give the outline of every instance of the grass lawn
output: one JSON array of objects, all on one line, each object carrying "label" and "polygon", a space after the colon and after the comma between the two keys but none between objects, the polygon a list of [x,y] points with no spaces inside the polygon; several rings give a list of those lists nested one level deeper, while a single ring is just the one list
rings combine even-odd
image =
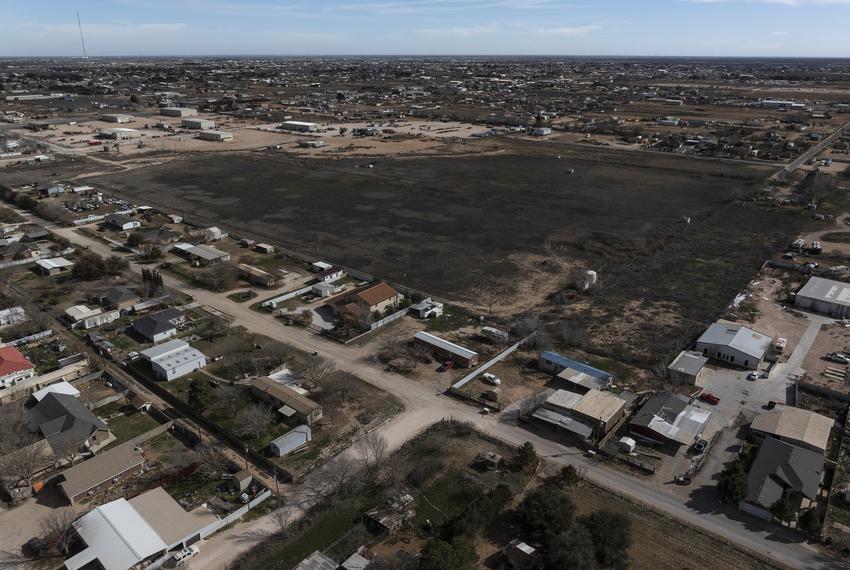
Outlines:
[{"label": "grass lawn", "polygon": [[327,548],[351,530],[359,521],[365,512],[377,505],[382,504],[384,497],[380,490],[372,488],[351,498],[345,499],[316,512],[309,523],[294,532],[284,541],[271,545],[265,555],[255,561],[251,567],[259,569],[276,568],[291,568],[315,551]]},{"label": "grass lawn", "polygon": [[438,478],[423,490],[417,498],[416,513],[413,524],[418,527],[423,526],[428,519],[435,524],[441,524],[453,519],[462,513],[472,501],[483,494],[482,488],[476,483],[471,481],[459,470],[452,470]]},{"label": "grass lawn", "polygon": [[426,330],[434,332],[442,332],[455,330],[468,324],[471,318],[468,313],[456,307],[450,306],[446,306],[443,315],[437,318],[429,319]]},{"label": "grass lawn", "polygon": [[146,432],[160,425],[159,423],[146,413],[140,412],[136,412],[128,415],[117,416],[109,420],[108,426],[117,439],[112,445],[116,445],[125,442]]}]

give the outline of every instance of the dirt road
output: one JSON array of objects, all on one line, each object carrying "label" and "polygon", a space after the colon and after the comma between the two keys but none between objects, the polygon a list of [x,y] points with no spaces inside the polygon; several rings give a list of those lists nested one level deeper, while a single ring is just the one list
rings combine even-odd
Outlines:
[{"label": "dirt road", "polygon": [[[348,371],[397,397],[406,406],[406,411],[381,429],[392,450],[434,422],[445,417],[452,417],[469,422],[482,431],[515,446],[530,440],[542,456],[555,463],[563,465],[573,464],[584,471],[588,479],[616,493],[627,496],[667,515],[792,568],[822,569],[835,568],[835,562],[825,557],[812,547],[801,542],[799,536],[733,511],[727,512],[718,505],[713,487],[698,487],[685,502],[675,495],[652,488],[639,479],[587,458],[578,451],[543,438],[493,416],[481,417],[475,409],[405,377],[374,368],[363,360],[362,350],[335,343],[300,328],[284,326],[272,316],[258,313],[221,295],[190,286],[164,274],[165,285],[190,293],[200,305],[208,305],[232,317],[235,323],[253,332],[266,335],[306,351],[315,352],[335,362],[339,369]],[[214,536],[202,546],[202,555],[192,564],[193,568],[223,568],[267,537],[278,525],[274,516],[269,515]],[[57,233],[101,255],[113,255],[110,247],[67,228],[54,228]]]}]

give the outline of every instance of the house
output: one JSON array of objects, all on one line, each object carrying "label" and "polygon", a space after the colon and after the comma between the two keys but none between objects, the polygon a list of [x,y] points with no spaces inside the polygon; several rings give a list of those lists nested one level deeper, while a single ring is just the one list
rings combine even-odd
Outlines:
[{"label": "house", "polygon": [[320,282],[333,282],[338,280],[344,277],[345,273],[343,269],[334,266],[317,272],[317,277]]},{"label": "house", "polygon": [[24,243],[15,242],[0,247],[0,261],[15,261],[37,259],[41,254],[40,250]]},{"label": "house", "polygon": [[79,570],[96,567],[105,570],[128,570],[163,557],[169,552],[196,542],[202,537],[202,531],[219,520],[214,515],[202,509],[188,513],[160,486],[128,500],[123,498],[96,507],[73,523],[74,531],[85,547],[82,551],[67,559],[64,566],[68,570]]},{"label": "house", "polygon": [[657,444],[692,445],[702,434],[710,419],[711,413],[691,405],[685,396],[669,392],[659,392],[650,397],[632,418],[629,427],[630,433],[644,441]]},{"label": "house", "polygon": [[750,432],[754,435],[762,437],[770,436],[779,440],[822,453],[827,449],[832,428],[834,424],[833,419],[811,411],[792,407],[783,407],[759,414],[751,423]]},{"label": "house", "polygon": [[557,431],[581,443],[594,439],[600,439],[625,415],[626,401],[610,393],[592,389],[583,394],[561,389],[558,389],[547,398],[541,407],[532,414],[533,418],[555,427]]},{"label": "house", "polygon": [[18,324],[27,321],[28,317],[25,311],[22,307],[18,306],[16,307],[12,307],[0,310],[0,327]]},{"label": "house", "polygon": [[96,297],[98,302],[104,307],[108,309],[121,310],[127,309],[142,301],[139,295],[127,287],[119,286],[105,289],[99,292]]},{"label": "house", "polygon": [[403,296],[387,283],[382,282],[358,288],[340,295],[327,302],[336,317],[343,318],[350,318],[360,322],[367,320],[374,314],[382,314],[389,309],[393,309],[398,306]]},{"label": "house", "polygon": [[206,366],[206,358],[202,353],[182,340],[173,339],[141,352],[140,355],[149,362],[156,377],[169,381],[179,378]]},{"label": "house", "polygon": [[305,447],[312,439],[312,431],[309,425],[300,425],[279,437],[270,443],[269,447],[271,452],[278,457],[283,457]]},{"label": "house", "polygon": [[323,417],[323,411],[321,406],[309,398],[300,394],[294,390],[268,377],[255,378],[251,383],[251,391],[254,396],[275,408],[290,425],[304,424],[309,426]]},{"label": "house", "polygon": [[534,567],[537,550],[519,539],[513,539],[502,551],[502,555],[510,566],[512,568],[516,570],[522,570]]},{"label": "house", "polygon": [[845,318],[850,316],[850,284],[820,277],[812,276],[802,288],[795,294],[795,308],[821,313],[836,318]]},{"label": "house", "polygon": [[803,448],[768,436],[762,444],[750,470],[748,477],[747,496],[738,506],[741,510],[768,521],[774,519],[770,509],[783,497],[787,498],[795,512],[811,507],[816,503],[824,471],[824,456],[822,452]]},{"label": "house", "polygon": [[197,265],[205,265],[222,262],[229,261],[231,258],[230,254],[208,245],[193,245],[185,243],[177,243],[171,248],[174,252],[187,258]]},{"label": "house", "polygon": [[450,360],[464,367],[468,367],[473,366],[478,363],[479,357],[478,353],[424,331],[419,331],[414,334],[414,343],[419,346],[423,346],[440,358]]},{"label": "house", "polygon": [[46,229],[40,227],[36,227],[36,229],[31,230],[25,233],[24,237],[24,241],[31,242],[36,242],[48,239],[50,235]]},{"label": "house", "polygon": [[101,312],[80,320],[73,328],[79,328],[83,330],[89,330],[108,323],[116,321],[120,318],[120,313],[116,310],[111,310],[113,311]]},{"label": "house", "polygon": [[553,375],[569,390],[579,393],[583,393],[590,389],[604,390],[611,386],[614,378],[612,374],[591,366],[587,363],[578,361],[551,351],[542,351],[538,357],[538,369]]},{"label": "house", "polygon": [[677,357],[668,367],[668,373],[672,383],[676,385],[691,385],[702,386],[702,378],[708,359],[699,352],[691,351],[681,351]]},{"label": "house", "polygon": [[133,330],[144,338],[152,342],[157,343],[173,337],[177,335],[177,327],[185,323],[186,319],[184,311],[174,308],[169,308],[153,314],[142,317],[133,321],[132,326]]},{"label": "house", "polygon": [[36,402],[40,402],[47,394],[54,393],[64,394],[79,398],[81,393],[75,387],[65,380],[61,380],[57,382],[49,385],[36,391],[32,394],[32,397]]},{"label": "house", "polygon": [[81,500],[92,496],[144,471],[144,457],[142,452],[135,441],[131,440],[96,455],[63,471],[60,476],[62,480],[58,485],[63,495],[72,506]]},{"label": "house", "polygon": [[0,346],[0,390],[4,390],[11,387],[24,380],[34,377],[35,373],[35,367],[16,347],[10,346]]},{"label": "house", "polygon": [[765,358],[772,343],[772,338],[740,324],[730,323],[720,321],[711,325],[698,339],[696,343],[696,350],[706,357],[720,360],[739,367],[754,369],[758,369]]},{"label": "house", "polygon": [[74,325],[83,320],[100,314],[103,312],[101,308],[90,308],[85,305],[74,305],[64,310],[64,315],[66,320],[73,325]]},{"label": "house", "polygon": [[317,297],[322,298],[329,297],[338,293],[342,290],[342,287],[338,286],[333,283],[321,281],[311,286],[311,293]]},{"label": "house", "polygon": [[328,556],[317,550],[294,567],[293,570],[337,570],[338,564]]},{"label": "house", "polygon": [[161,246],[178,242],[180,238],[180,234],[178,232],[162,227],[140,231],[141,239],[146,243]]},{"label": "house", "polygon": [[54,257],[56,258],[44,259],[38,259],[35,264],[38,271],[44,276],[51,276],[70,271],[74,264],[74,263],[62,257]]},{"label": "house", "polygon": [[120,231],[127,231],[141,227],[141,222],[123,214],[110,214],[105,217],[105,221],[108,226]]},{"label": "house", "polygon": [[71,395],[53,392],[46,395],[34,406],[28,410],[27,421],[31,428],[40,433],[56,453],[64,453],[69,450],[86,449],[93,451],[114,439],[106,424],[83,405],[79,399]]},{"label": "house", "polygon": [[333,266],[330,264],[323,261],[316,261],[311,264],[311,268],[313,272],[317,273],[331,269]]},{"label": "house", "polygon": [[409,308],[419,319],[436,318],[442,316],[444,307],[443,303],[434,301],[429,297],[418,303],[414,304]]}]

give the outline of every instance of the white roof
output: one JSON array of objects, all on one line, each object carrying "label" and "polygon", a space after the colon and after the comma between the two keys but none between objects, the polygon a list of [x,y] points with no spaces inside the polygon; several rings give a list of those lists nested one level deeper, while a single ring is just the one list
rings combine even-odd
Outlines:
[{"label": "white roof", "polygon": [[43,259],[36,260],[36,264],[47,269],[70,267],[74,265],[72,262],[62,257],[55,257],[57,258]]},{"label": "white roof", "polygon": [[676,418],[672,424],[668,423],[661,415],[655,415],[650,422],[648,427],[654,431],[682,444],[691,444],[702,432],[710,419],[711,413],[692,406],[688,405]]},{"label": "white roof", "polygon": [[61,381],[43,388],[37,391],[32,394],[33,398],[39,403],[47,394],[51,393],[64,394],[79,397],[80,393],[77,389],[65,380],[61,380]]},{"label": "white roof", "polygon": [[142,356],[164,368],[171,369],[179,365],[196,361],[205,360],[204,354],[183,341],[178,339],[171,340],[141,352]]},{"label": "white roof", "polygon": [[417,331],[414,336],[417,339],[447,351],[459,357],[469,359],[477,356],[477,353],[473,351],[431,334],[424,331]]},{"label": "white roof", "polygon": [[770,345],[772,340],[770,336],[758,332],[739,324],[718,322],[711,325],[699,338],[696,342],[706,344],[726,346],[759,360],[763,358]]},{"label": "white roof", "polygon": [[167,547],[160,537],[138,512],[124,499],[119,499],[96,508],[82,517],[74,523],[74,528],[89,548],[68,560],[64,563],[68,570],[76,570],[96,558],[106,570],[126,570],[143,560]]},{"label": "white roof", "polygon": [[150,360],[155,360],[167,355],[172,352],[190,347],[190,345],[184,341],[177,339],[173,339],[145,350],[141,352],[141,355]]},{"label": "white roof", "polygon": [[76,322],[101,313],[103,309],[99,308],[90,308],[85,305],[74,305],[65,310],[65,314],[70,318]]},{"label": "white roof", "polygon": [[572,410],[583,397],[579,394],[562,389],[558,389],[546,399],[545,404],[546,405],[568,410]]},{"label": "white roof", "polygon": [[308,122],[291,120],[288,120],[283,122],[282,124],[290,125],[307,126],[317,126],[317,123]]},{"label": "white roof", "polygon": [[850,284],[838,281],[813,276],[797,294],[797,298],[807,298],[831,303],[842,306],[850,306]]}]

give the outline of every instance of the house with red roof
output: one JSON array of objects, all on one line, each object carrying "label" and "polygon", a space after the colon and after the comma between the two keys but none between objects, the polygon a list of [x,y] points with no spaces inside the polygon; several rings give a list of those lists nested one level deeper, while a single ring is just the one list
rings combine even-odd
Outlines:
[{"label": "house with red roof", "polygon": [[33,377],[35,373],[35,367],[17,348],[10,346],[0,347],[0,390],[6,389],[18,383],[19,381]]}]

